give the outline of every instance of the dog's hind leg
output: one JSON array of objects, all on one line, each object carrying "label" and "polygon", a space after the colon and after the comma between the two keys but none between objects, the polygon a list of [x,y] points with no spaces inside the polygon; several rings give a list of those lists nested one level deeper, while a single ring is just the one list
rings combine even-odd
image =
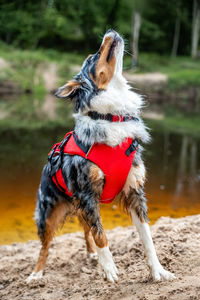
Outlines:
[{"label": "dog's hind leg", "polygon": [[46,259],[47,261],[49,247],[54,235],[55,230],[57,229],[58,225],[64,221],[66,215],[68,210],[68,206],[66,202],[61,202],[56,205],[53,209],[51,215],[46,219],[44,232],[40,233],[40,237],[42,245],[42,247],[40,251],[37,263],[31,275],[27,278],[26,282],[28,283],[33,280],[36,280],[42,278],[44,269],[46,264]]},{"label": "dog's hind leg", "polygon": [[60,197],[56,192],[49,178],[48,172],[48,168],[45,167],[42,174],[41,183],[38,192],[38,199],[35,214],[36,223],[38,228],[38,234],[40,238],[42,246],[37,263],[32,274],[27,278],[26,282],[28,283],[34,279],[38,279],[42,277],[48,254],[50,243],[53,238],[55,230],[57,229],[58,225],[64,221],[66,215],[71,211],[72,211],[71,204],[65,200]]},{"label": "dog's hind leg", "polygon": [[165,270],[160,263],[158,259],[154,245],[152,239],[149,226],[147,222],[148,222],[146,200],[142,187],[143,180],[141,176],[144,170],[144,165],[139,165],[141,166],[134,167],[128,175],[132,177],[128,177],[124,189],[124,193],[125,195],[123,199],[124,205],[127,211],[131,214],[132,220],[136,227],[139,233],[141,239],[144,246],[145,253],[147,258],[147,262],[151,272],[152,277],[155,281],[159,281],[163,279],[166,280],[170,280],[176,278],[173,274]]},{"label": "dog's hind leg", "polygon": [[88,225],[80,214],[78,217],[81,224],[83,226],[85,238],[87,250],[88,256],[91,261],[96,260],[97,260],[98,256],[97,255],[96,249],[93,238],[90,227]]}]

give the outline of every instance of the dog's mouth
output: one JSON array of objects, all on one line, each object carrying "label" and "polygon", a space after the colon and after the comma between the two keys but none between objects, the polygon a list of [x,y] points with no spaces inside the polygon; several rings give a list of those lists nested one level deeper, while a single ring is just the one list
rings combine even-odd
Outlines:
[{"label": "dog's mouth", "polygon": [[122,38],[117,34],[115,34],[114,38],[113,36],[113,41],[110,46],[110,48],[108,52],[108,54],[106,60],[108,62],[112,59],[114,52],[114,51],[118,44],[122,42]]}]

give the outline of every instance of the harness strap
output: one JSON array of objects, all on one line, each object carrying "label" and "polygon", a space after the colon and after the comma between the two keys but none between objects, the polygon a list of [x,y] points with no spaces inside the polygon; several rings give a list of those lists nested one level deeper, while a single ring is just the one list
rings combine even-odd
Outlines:
[{"label": "harness strap", "polygon": [[48,156],[48,160],[50,163],[54,155],[57,148],[57,146],[60,151],[58,152],[60,153],[62,152],[65,145],[69,139],[71,135],[71,133],[69,133],[62,141],[61,143],[56,143],[53,148],[50,152]]},{"label": "harness strap", "polygon": [[139,121],[139,119],[137,117],[128,115],[113,115],[109,113],[107,114],[102,114],[95,111],[89,111],[88,114],[89,117],[94,120],[105,120],[111,122],[120,122],[135,121]]},{"label": "harness strap", "polygon": [[125,152],[128,157],[129,157],[131,153],[137,150],[139,142],[138,144],[138,140],[135,139],[126,151],[127,152]]},{"label": "harness strap", "polygon": [[65,145],[69,139],[71,135],[71,133],[69,133],[63,140],[59,146],[58,148],[62,151]]},{"label": "harness strap", "polygon": [[57,178],[56,173],[54,174],[54,178],[56,182],[56,184],[63,193],[65,193],[66,192],[64,188],[60,185]]},{"label": "harness strap", "polygon": [[58,144],[55,144],[48,156],[48,161],[51,162],[52,158],[53,157]]},{"label": "harness strap", "polygon": [[84,153],[88,153],[89,149],[90,149],[91,145],[84,145],[86,144],[82,143],[80,139],[78,139],[78,137],[75,132],[74,130],[73,132],[73,136],[75,141],[78,146]]}]

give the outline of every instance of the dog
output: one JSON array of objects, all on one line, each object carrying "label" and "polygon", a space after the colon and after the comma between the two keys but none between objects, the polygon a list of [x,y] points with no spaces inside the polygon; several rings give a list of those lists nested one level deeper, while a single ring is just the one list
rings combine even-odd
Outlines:
[{"label": "dog", "polygon": [[143,244],[151,276],[155,281],[175,279],[173,274],[163,268],[158,259],[153,243],[148,223],[146,200],[143,190],[146,175],[142,155],[142,145],[150,141],[150,135],[139,115],[143,104],[143,98],[132,91],[122,74],[124,46],[124,42],[121,36],[113,30],[108,30],[104,36],[100,49],[94,54],[87,57],[82,66],[81,71],[70,81],[55,92],[57,97],[71,99],[75,104],[74,112],[75,122],[74,132],[67,133],[62,142],[55,145],[49,155],[49,161],[44,167],[39,188],[35,216],[38,232],[42,245],[37,263],[34,270],[28,278],[27,282],[42,278],[49,247],[55,231],[59,224],[65,221],[66,217],[70,215],[77,215],[84,231],[88,255],[91,259],[97,256],[104,273],[104,278],[111,282],[117,281],[119,274],[108,245],[107,237],[102,225],[99,208],[99,202],[111,202],[118,194],[119,201],[131,217],[138,231]]}]

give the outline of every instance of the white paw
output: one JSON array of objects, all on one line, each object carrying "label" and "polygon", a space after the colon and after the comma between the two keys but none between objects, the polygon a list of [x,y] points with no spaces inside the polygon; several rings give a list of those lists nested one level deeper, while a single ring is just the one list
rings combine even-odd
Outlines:
[{"label": "white paw", "polygon": [[103,266],[102,265],[104,272],[104,278],[105,278],[109,281],[113,283],[116,281],[118,281],[118,277],[117,274],[119,274],[119,273],[113,261],[113,264],[107,264]]},{"label": "white paw", "polygon": [[108,247],[103,247],[105,248],[97,248],[97,250],[99,258],[99,262],[104,272],[104,278],[105,278],[109,281],[113,283],[116,281],[118,281],[118,277],[117,274],[119,274],[119,273],[115,265],[113,260],[112,255]]},{"label": "white paw", "polygon": [[97,252],[93,252],[95,253],[88,253],[89,260],[92,262],[97,261],[98,260],[98,256]]},{"label": "white paw", "polygon": [[155,281],[168,280],[166,281],[172,280],[176,278],[174,274],[166,270],[160,265],[157,266],[152,268],[152,276]]},{"label": "white paw", "polygon": [[30,274],[26,280],[26,282],[27,284],[34,280],[37,280],[42,278],[43,276],[43,271],[42,270],[38,272],[37,273],[33,272]]}]

